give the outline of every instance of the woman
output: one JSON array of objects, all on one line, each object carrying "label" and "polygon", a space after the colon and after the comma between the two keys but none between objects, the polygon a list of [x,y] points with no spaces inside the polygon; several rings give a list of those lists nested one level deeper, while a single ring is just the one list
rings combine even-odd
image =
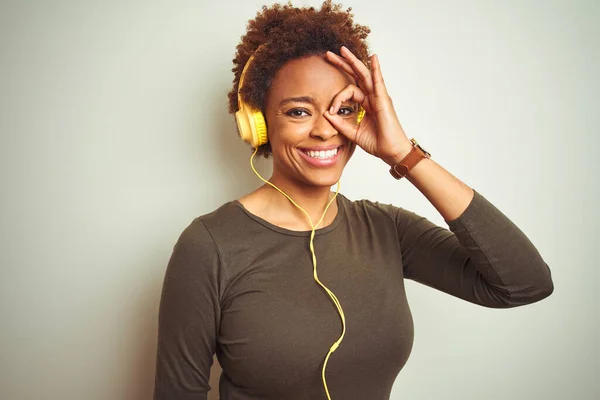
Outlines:
[{"label": "woman", "polygon": [[[220,399],[388,399],[393,383],[409,356],[413,341],[412,319],[404,288],[406,277],[484,307],[508,308],[536,302],[553,293],[550,269],[525,235],[490,202],[441,167],[403,131],[387,92],[377,56],[369,56],[365,41],[369,28],[354,24],[351,13],[326,0],[320,10],[277,5],[263,9],[251,23],[236,52],[234,87],[230,94],[230,111],[236,115],[241,136],[255,145],[255,154],[273,158],[273,173],[268,182],[251,193],[193,221],[179,237],[168,266],[161,298],[155,399],[206,399],[210,370],[215,352],[223,369],[219,385]],[[407,179],[420,190],[446,220],[449,231],[407,210],[370,201],[352,201],[331,191],[357,146],[388,164],[395,179]]]}]

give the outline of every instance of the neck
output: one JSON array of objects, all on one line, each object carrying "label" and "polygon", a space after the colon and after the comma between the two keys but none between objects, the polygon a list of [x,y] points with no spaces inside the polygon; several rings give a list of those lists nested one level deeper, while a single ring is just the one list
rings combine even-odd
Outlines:
[{"label": "neck", "polygon": [[[315,225],[319,222],[328,203],[330,202],[334,195],[328,186],[323,187],[319,187],[303,185],[296,185],[284,179],[278,179],[277,175],[273,173],[269,181],[280,189],[285,193],[298,205],[306,211]],[[277,191],[269,185],[265,184],[265,187],[270,189],[269,194],[269,202],[271,207],[279,212],[287,213],[295,218],[301,218],[310,227],[306,215],[287,199],[284,195]],[[318,228],[328,225],[333,219],[337,213],[337,205],[334,200],[328,209],[326,214]]]}]

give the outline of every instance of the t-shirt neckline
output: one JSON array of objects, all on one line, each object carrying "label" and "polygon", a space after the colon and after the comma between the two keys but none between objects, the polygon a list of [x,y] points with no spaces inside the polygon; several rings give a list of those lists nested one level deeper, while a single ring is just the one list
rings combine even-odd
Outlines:
[{"label": "t-shirt neckline", "polygon": [[[248,211],[239,200],[234,200],[230,202],[235,205],[245,213],[249,217],[256,222],[273,231],[292,236],[299,236],[303,237],[310,236],[312,230],[297,231],[284,228],[271,223],[268,221]],[[338,207],[338,211],[331,224],[323,228],[319,228],[315,230],[315,236],[321,235],[329,232],[335,229],[343,218],[343,214],[345,213],[345,200],[348,200],[339,192],[336,198],[336,203]]]}]

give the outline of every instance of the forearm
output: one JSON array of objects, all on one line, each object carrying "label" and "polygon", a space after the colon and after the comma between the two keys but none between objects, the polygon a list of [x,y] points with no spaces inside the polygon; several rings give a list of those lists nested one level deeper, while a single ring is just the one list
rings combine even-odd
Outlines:
[{"label": "forearm", "polygon": [[[409,180],[432,204],[444,218],[446,222],[452,221],[460,216],[465,210],[473,198],[474,194],[472,189],[441,166],[431,159],[423,159],[411,170],[405,178]],[[406,149],[397,157],[386,161],[390,166],[401,161],[403,157],[407,155],[411,148],[411,144],[407,142]]]}]

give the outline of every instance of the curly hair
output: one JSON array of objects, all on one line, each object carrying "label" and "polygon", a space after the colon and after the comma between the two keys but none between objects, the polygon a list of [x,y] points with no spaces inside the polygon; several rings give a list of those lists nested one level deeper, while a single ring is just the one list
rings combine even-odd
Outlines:
[{"label": "curly hair", "polygon": [[[293,59],[322,54],[328,50],[340,55],[340,47],[345,46],[369,66],[369,50],[365,39],[371,31],[368,27],[354,23],[350,7],[344,12],[341,4],[332,4],[332,0],[325,0],[319,11],[312,7],[294,8],[291,3],[263,6],[254,19],[248,22],[246,33],[236,47],[237,51],[233,62],[235,66],[231,69],[234,74],[233,86],[229,94],[229,112],[233,114],[238,111],[238,90],[241,73],[250,57],[254,58],[245,75],[240,95],[245,102],[264,113],[265,99],[272,80],[278,70],[287,62]],[[267,158],[271,155],[270,142],[259,147],[257,155]]]}]

